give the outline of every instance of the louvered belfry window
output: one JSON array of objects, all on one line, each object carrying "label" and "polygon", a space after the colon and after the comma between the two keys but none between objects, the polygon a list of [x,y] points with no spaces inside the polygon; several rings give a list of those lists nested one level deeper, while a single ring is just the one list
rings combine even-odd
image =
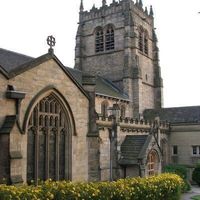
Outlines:
[{"label": "louvered belfry window", "polygon": [[95,35],[95,51],[96,53],[103,52],[111,50],[114,50],[115,48],[115,38],[114,29],[112,25],[109,25],[104,28],[104,29],[101,27],[96,28]]},{"label": "louvered belfry window", "polygon": [[104,37],[103,30],[102,29],[98,29],[96,32],[96,40],[95,38],[96,46],[96,52],[100,52],[104,51]]},{"label": "louvered belfry window", "polygon": [[139,33],[139,45],[138,43],[139,47],[139,49],[142,53],[143,51],[143,34],[141,30]]},{"label": "louvered belfry window", "polygon": [[139,51],[145,54],[146,55],[150,54],[149,53],[148,40],[148,32],[141,27],[139,29],[138,41],[138,45]]},{"label": "louvered belfry window", "polygon": [[106,31],[105,39],[106,43],[106,50],[110,50],[114,49],[114,43],[115,45],[114,38],[114,31],[112,26],[109,26]]},{"label": "louvered belfry window", "polygon": [[30,117],[28,125],[28,132],[27,155],[27,181],[29,182],[33,180],[37,183],[38,180],[46,180],[50,178],[53,180],[57,180],[70,179],[70,166],[71,136],[69,128],[69,120],[64,110],[63,106],[58,99],[55,94],[50,94],[39,101],[35,106]]},{"label": "louvered belfry window", "polygon": [[144,35],[144,52],[147,56],[148,54],[148,36],[146,32]]}]

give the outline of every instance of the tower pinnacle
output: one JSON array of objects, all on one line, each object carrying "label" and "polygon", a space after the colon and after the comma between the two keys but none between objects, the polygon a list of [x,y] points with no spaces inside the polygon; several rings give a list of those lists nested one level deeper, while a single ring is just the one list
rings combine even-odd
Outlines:
[{"label": "tower pinnacle", "polygon": [[153,16],[154,15],[152,5],[150,7],[150,14],[149,12],[150,16]]},{"label": "tower pinnacle", "polygon": [[106,4],[106,0],[102,0],[102,6],[105,6]]},{"label": "tower pinnacle", "polygon": [[139,0],[139,6],[143,7],[143,3],[142,0]]},{"label": "tower pinnacle", "polygon": [[83,12],[84,10],[83,4],[83,0],[81,0],[80,7],[80,12]]}]

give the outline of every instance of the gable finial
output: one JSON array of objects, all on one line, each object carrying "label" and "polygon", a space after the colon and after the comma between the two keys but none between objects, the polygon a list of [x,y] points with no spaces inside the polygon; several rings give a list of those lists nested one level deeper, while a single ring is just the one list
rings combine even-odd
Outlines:
[{"label": "gable finial", "polygon": [[153,9],[151,4],[150,9],[150,14],[149,12],[150,16],[152,16],[154,15]]},{"label": "gable finial", "polygon": [[81,0],[80,7],[80,12],[83,12],[84,10],[83,4],[83,0]]},{"label": "gable finial", "polygon": [[102,6],[106,6],[106,0],[102,0]]},{"label": "gable finial", "polygon": [[56,42],[55,38],[51,35],[52,36],[48,36],[47,39],[47,44],[48,44],[50,48],[49,48],[48,52],[52,54],[54,53],[54,49],[51,47],[54,47]]}]

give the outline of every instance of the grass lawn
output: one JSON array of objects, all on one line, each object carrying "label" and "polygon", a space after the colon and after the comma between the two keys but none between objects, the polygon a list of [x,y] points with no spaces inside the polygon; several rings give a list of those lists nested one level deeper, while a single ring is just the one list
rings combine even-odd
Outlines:
[{"label": "grass lawn", "polygon": [[197,195],[193,197],[190,199],[196,200],[200,200],[200,195]]}]

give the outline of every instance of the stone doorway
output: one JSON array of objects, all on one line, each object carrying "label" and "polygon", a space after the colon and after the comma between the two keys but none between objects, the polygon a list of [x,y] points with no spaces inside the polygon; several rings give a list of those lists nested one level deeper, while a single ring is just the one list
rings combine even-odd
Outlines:
[{"label": "stone doorway", "polygon": [[148,155],[147,162],[148,176],[150,176],[157,175],[159,170],[159,157],[157,151],[153,150],[151,150]]}]

